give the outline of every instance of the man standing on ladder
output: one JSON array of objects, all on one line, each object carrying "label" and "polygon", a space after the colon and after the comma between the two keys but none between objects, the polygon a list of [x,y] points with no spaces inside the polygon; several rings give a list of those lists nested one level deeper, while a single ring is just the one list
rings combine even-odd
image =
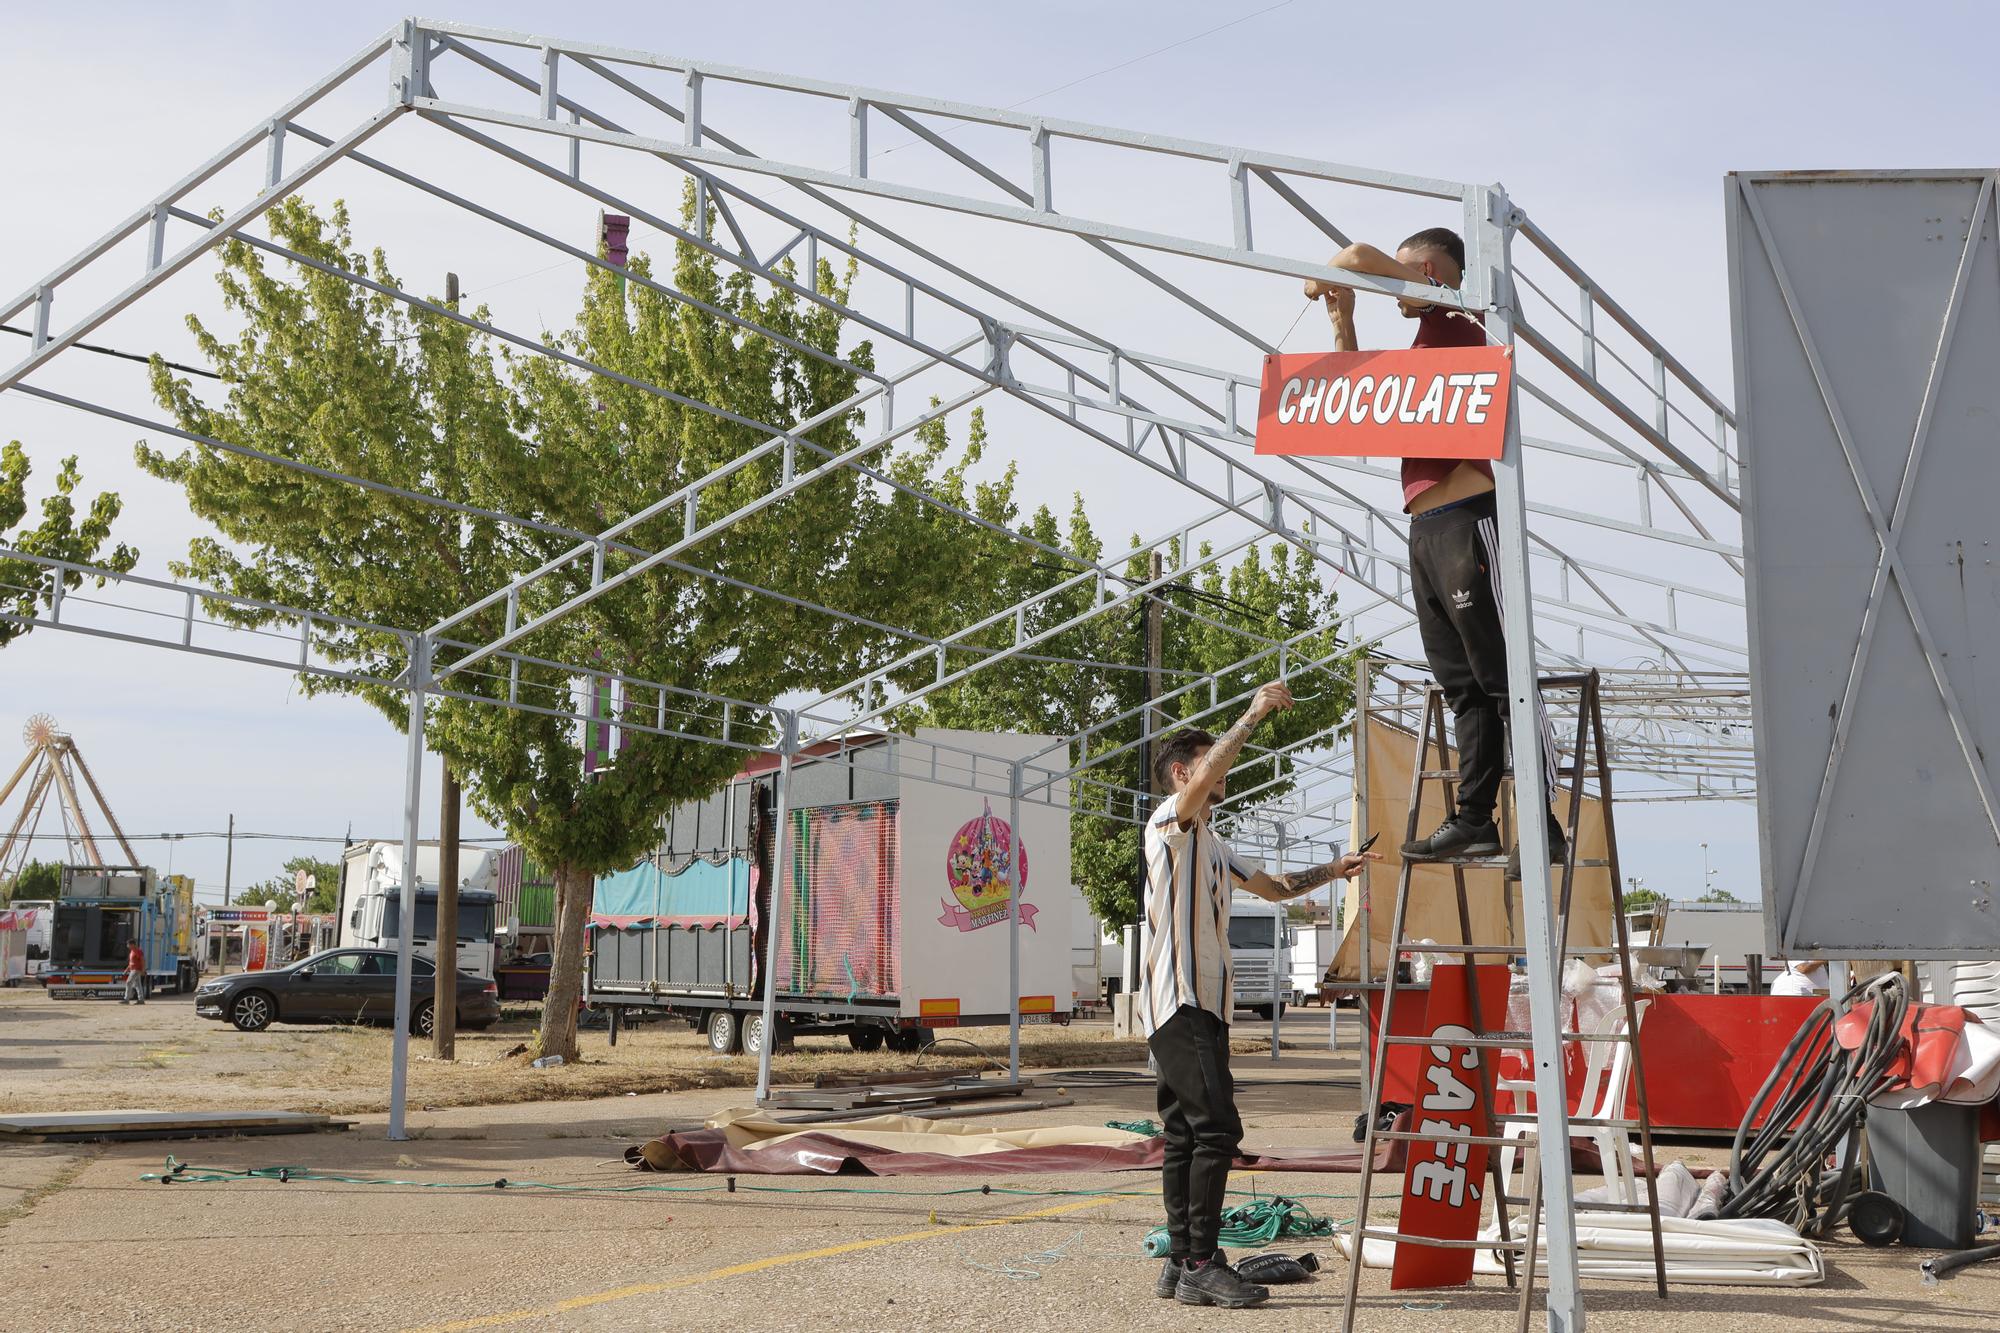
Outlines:
[{"label": "man standing on ladder", "polygon": [[[1404,507],[1408,515],[1412,596],[1428,665],[1453,714],[1459,766],[1456,806],[1433,833],[1404,844],[1402,853],[1413,860],[1495,856],[1503,849],[1493,815],[1505,766],[1508,702],[1506,652],[1500,598],[1497,516],[1492,464],[1479,460],[1405,458],[1401,467]],[[1461,236],[1447,228],[1430,228],[1407,238],[1393,257],[1368,244],[1350,244],[1329,262],[1333,268],[1457,290],[1462,282],[1465,251]],[[1487,342],[1480,315],[1420,302],[1398,301],[1403,316],[1418,321],[1414,348],[1479,347]],[[1325,299],[1339,352],[1359,351],[1354,321],[1354,289],[1319,280],[1305,282],[1307,299]],[[1551,801],[1555,790],[1555,743],[1547,713],[1540,710],[1541,760]],[[1551,862],[1564,861],[1567,837],[1552,811],[1546,811]],[[1511,855],[1509,877],[1520,877],[1518,841]]]},{"label": "man standing on ladder", "polygon": [[1245,1281],[1226,1261],[1218,1243],[1227,1179],[1243,1134],[1229,1069],[1229,1023],[1234,1003],[1229,928],[1231,893],[1238,886],[1273,903],[1297,898],[1338,878],[1351,878],[1379,854],[1350,854],[1326,864],[1276,877],[1237,856],[1210,827],[1209,812],[1226,794],[1226,775],[1251,734],[1267,715],[1293,706],[1289,688],[1275,681],[1259,688],[1243,717],[1219,738],[1197,728],[1183,728],[1159,746],[1152,780],[1173,793],[1152,814],[1143,837],[1147,883],[1141,928],[1143,966],[1139,994],[1141,1020],[1158,1072],[1157,1102],[1165,1138],[1162,1191],[1170,1245],[1169,1256],[1156,1282],[1155,1296],[1184,1304],[1242,1308],[1267,1300],[1268,1289]]}]

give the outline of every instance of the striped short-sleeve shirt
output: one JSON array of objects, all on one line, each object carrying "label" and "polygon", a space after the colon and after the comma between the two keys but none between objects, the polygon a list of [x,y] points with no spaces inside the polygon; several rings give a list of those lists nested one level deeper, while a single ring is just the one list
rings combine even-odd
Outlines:
[{"label": "striped short-sleeve shirt", "polygon": [[1169,796],[1154,812],[1144,832],[1147,885],[1141,926],[1143,969],[1139,998],[1142,1028],[1148,1037],[1185,1005],[1207,1010],[1227,1024],[1231,1016],[1233,976],[1228,940],[1231,896],[1236,887],[1254,875],[1260,868],[1236,855],[1203,819],[1184,829],[1179,823],[1175,799]]}]

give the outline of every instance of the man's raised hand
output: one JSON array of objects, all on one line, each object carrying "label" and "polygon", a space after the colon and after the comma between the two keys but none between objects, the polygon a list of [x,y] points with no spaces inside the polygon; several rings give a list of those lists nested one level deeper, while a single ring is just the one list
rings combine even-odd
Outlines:
[{"label": "man's raised hand", "polygon": [[1259,687],[1253,699],[1250,711],[1259,720],[1273,713],[1291,708],[1294,704],[1293,696],[1286,683],[1274,681]]}]

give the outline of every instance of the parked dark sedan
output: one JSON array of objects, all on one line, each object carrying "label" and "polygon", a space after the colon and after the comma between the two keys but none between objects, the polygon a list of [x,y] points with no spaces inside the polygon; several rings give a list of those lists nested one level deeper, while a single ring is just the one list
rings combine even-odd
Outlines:
[{"label": "parked dark sedan", "polygon": [[[272,970],[241,973],[205,981],[195,994],[196,1013],[202,1017],[230,1022],[243,1031],[260,1031],[274,1022],[307,1023],[393,1023],[397,953],[388,949],[358,948],[326,951],[289,966]],[[476,1030],[490,1026],[500,1018],[496,982],[462,972],[457,977],[458,1027]],[[411,1028],[418,1035],[428,1036],[433,1030],[435,966],[427,959],[414,958]]]}]

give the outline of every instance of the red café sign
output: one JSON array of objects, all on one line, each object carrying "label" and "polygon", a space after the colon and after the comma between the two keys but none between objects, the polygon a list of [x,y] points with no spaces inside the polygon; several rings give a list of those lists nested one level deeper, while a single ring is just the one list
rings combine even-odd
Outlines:
[{"label": "red caf\u00e9 sign", "polygon": [[[1480,1048],[1463,1044],[1473,1037],[1471,984],[1478,984],[1481,1018],[1505,1014],[1508,995],[1508,968],[1490,965],[1473,968],[1451,963],[1434,968],[1424,1024],[1432,1043],[1419,1049],[1422,1057],[1412,1127],[1420,1133],[1482,1137],[1493,1133],[1480,1070]],[[1398,1229],[1402,1235],[1470,1241],[1479,1231],[1489,1148],[1462,1142],[1410,1142]],[[1471,1279],[1474,1255],[1470,1249],[1430,1247],[1413,1243],[1396,1245],[1390,1285],[1393,1290],[1463,1285]]]},{"label": "red caf\u00e9 sign", "polygon": [[1502,456],[1511,382],[1511,348],[1492,346],[1266,355],[1263,367],[1255,445],[1257,454],[1498,460]]}]

